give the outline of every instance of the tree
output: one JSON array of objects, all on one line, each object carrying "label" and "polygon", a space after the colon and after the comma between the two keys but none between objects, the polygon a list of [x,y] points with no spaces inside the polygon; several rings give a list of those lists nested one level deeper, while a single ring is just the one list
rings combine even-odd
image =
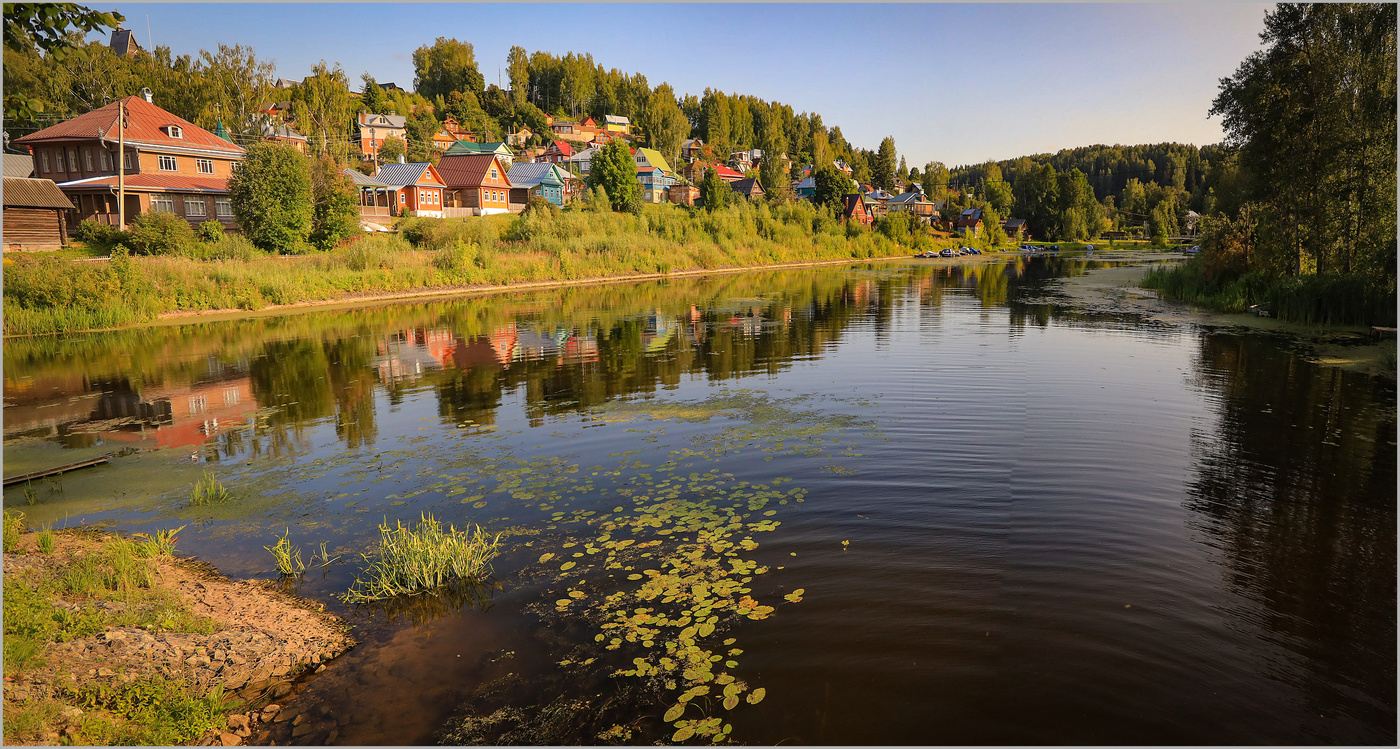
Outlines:
[{"label": "tree", "polygon": [[1045,164],[1033,171],[1022,180],[1025,186],[1019,203],[1020,211],[1029,224],[1031,233],[1037,236],[1047,237],[1055,232],[1058,222],[1057,216],[1059,200],[1057,175],[1053,166]]},{"label": "tree", "polygon": [[321,250],[331,250],[340,240],[355,234],[359,228],[358,193],[354,184],[342,173],[338,164],[329,157],[323,156],[310,167],[311,196],[313,208],[309,236],[311,244]]},{"label": "tree", "polygon": [[670,163],[675,164],[679,156],[680,144],[689,132],[689,123],[677,103],[672,89],[669,84],[663,83],[657,87],[649,99],[646,110],[638,124],[649,145],[660,152]]},{"label": "tree", "polygon": [[736,195],[726,182],[721,178],[716,169],[707,169],[704,177],[700,186],[700,197],[703,205],[707,211],[712,212],[722,209],[729,201],[732,195]]},{"label": "tree", "polygon": [[269,98],[273,87],[275,65],[269,61],[258,61],[252,48],[239,45],[229,46],[219,42],[217,52],[201,51],[199,55],[201,71],[210,97],[196,123],[211,129],[221,120],[234,135],[256,134],[263,118],[262,109]]},{"label": "tree", "polygon": [[311,228],[313,211],[310,170],[307,158],[287,143],[260,142],[249,145],[244,159],[235,164],[227,186],[235,216],[241,229],[253,244],[267,251],[293,253],[301,251],[305,244]]},{"label": "tree", "polygon": [[619,138],[607,144],[593,156],[588,181],[589,188],[600,187],[606,192],[614,210],[619,211],[631,209],[640,203],[640,184],[637,179],[637,167],[624,141]]},{"label": "tree", "polygon": [[[102,13],[73,3],[5,3],[3,7],[4,22],[4,44],[7,52],[42,52],[54,61],[62,61],[71,50],[79,46],[79,40],[90,33],[117,26],[126,18],[118,12]],[[44,105],[41,99],[12,95],[6,80],[4,103],[4,119],[8,121],[33,119],[35,114],[44,112]],[[7,53],[5,61],[7,68],[11,59]]]},{"label": "tree", "polygon": [[377,160],[381,163],[390,163],[397,162],[401,156],[407,157],[408,151],[408,147],[404,140],[395,135],[389,135],[384,139],[379,148],[377,154]]},{"label": "tree", "polygon": [[776,115],[765,114],[762,119],[762,129],[759,136],[759,147],[763,153],[760,168],[760,181],[767,193],[773,195],[789,189],[789,180],[786,166],[783,157],[787,149],[787,138]]},{"label": "tree", "polygon": [[338,64],[332,70],[322,61],[312,67],[312,74],[297,87],[292,99],[292,113],[303,133],[307,135],[311,152],[318,155],[328,155],[340,162],[347,161],[351,148],[351,128],[355,117],[346,74]]},{"label": "tree", "polygon": [[408,154],[409,159],[415,163],[427,162],[432,149],[432,139],[441,126],[436,117],[424,107],[420,107],[411,112],[406,119],[405,130],[409,139]]},{"label": "tree", "polygon": [[465,91],[480,95],[484,90],[486,81],[478,69],[472,44],[439,36],[432,46],[420,46],[413,54],[415,73],[414,87],[418,93],[430,99],[440,95],[445,97],[452,91]]},{"label": "tree", "polygon": [[507,69],[510,85],[510,94],[517,107],[527,103],[527,96],[530,85],[529,57],[523,47],[511,46],[507,56]]},{"label": "tree", "polygon": [[840,206],[844,196],[851,193],[853,189],[850,179],[833,165],[829,164],[817,169],[814,173],[815,190],[812,201],[816,206]]},{"label": "tree", "polygon": [[893,182],[896,175],[896,150],[893,138],[887,136],[881,142],[874,161],[871,165],[871,175],[872,183],[877,187],[888,190],[893,189]]},{"label": "tree", "polygon": [[384,99],[383,90],[377,83],[374,77],[366,71],[362,76],[363,86],[362,90],[361,105],[364,111],[371,113],[382,113],[384,108]]}]

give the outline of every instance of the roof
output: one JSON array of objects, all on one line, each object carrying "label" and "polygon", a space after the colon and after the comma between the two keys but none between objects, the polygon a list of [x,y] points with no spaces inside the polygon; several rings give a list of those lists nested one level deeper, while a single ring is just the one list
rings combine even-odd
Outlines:
[{"label": "roof", "polygon": [[604,120],[606,124],[615,125],[621,125],[626,126],[630,125],[630,119],[624,116],[605,115]]},{"label": "roof", "polygon": [[[442,157],[437,165],[438,173],[449,187],[468,187],[482,184],[491,165],[497,162],[497,157],[493,154],[451,154],[449,148],[449,154]],[[511,183],[508,172],[502,175],[508,184]]]},{"label": "roof", "polygon": [[431,165],[428,161],[418,163],[391,163],[381,166],[378,172],[373,176],[384,185],[394,187],[401,187],[416,184],[422,179]]},{"label": "roof", "polygon": [[282,78],[278,78],[274,85],[275,88],[289,88],[298,85],[298,82],[293,80]]},{"label": "roof", "polygon": [[849,216],[855,213],[858,205],[862,213],[868,214],[870,210],[865,197],[858,193],[853,193],[842,196],[842,201],[844,208],[843,216]]},{"label": "roof", "polygon": [[1007,219],[1002,222],[1002,226],[1017,228],[1025,224],[1025,220],[1012,218],[1011,219]]},{"label": "roof", "polygon": [[3,180],[3,202],[4,206],[75,209],[73,203],[51,180],[20,178],[5,176]]},{"label": "roof", "polygon": [[704,168],[716,170],[721,178],[730,179],[742,179],[744,175],[722,164],[716,164],[714,165],[705,165]]},{"label": "roof", "polygon": [[766,193],[756,178],[746,178],[729,183],[729,186],[737,192],[748,195],[756,194],[761,195]]},{"label": "roof", "polygon": [[[125,176],[125,189],[152,192],[171,191],[176,192],[227,193],[226,178],[199,176],[142,173]],[[116,187],[118,182],[117,174],[59,183],[59,187],[66,189],[94,187],[99,188]]]},{"label": "roof", "polygon": [[665,171],[670,171],[670,167],[660,152],[650,148],[637,148],[636,153],[641,155],[651,165],[660,168]]},{"label": "roof", "polygon": [[405,127],[406,123],[406,116],[402,115],[387,115],[371,113],[359,113],[357,123],[362,127],[387,127],[397,129],[401,129]]},{"label": "roof", "polygon": [[[15,140],[18,145],[35,145],[49,142],[88,139],[114,142],[118,140],[118,105],[125,104],[128,113],[125,137],[129,144],[219,151],[232,156],[239,156],[244,153],[243,149],[137,96],[131,96]],[[183,137],[171,137],[163,128],[170,125],[181,127]]]},{"label": "roof", "polygon": [[568,143],[553,139],[552,144],[560,153],[566,157],[574,155],[572,148]]},{"label": "roof", "polygon": [[363,173],[355,169],[345,168],[342,173],[358,186],[383,187],[387,187],[388,185],[374,177]]},{"label": "roof", "polygon": [[494,153],[502,155],[507,155],[511,153],[509,148],[503,142],[483,143],[477,143],[466,141],[457,141],[450,146],[443,155],[457,155],[490,154]]},{"label": "roof", "polygon": [[33,174],[33,160],[31,156],[22,154],[3,154],[3,176],[7,178],[12,177],[27,178]]},{"label": "roof", "polygon": [[112,32],[110,40],[109,47],[118,54],[126,54],[132,46],[139,50],[140,46],[133,40],[131,30],[118,28]]},{"label": "roof", "polygon": [[687,138],[682,141],[682,148],[700,147],[703,146],[703,141],[698,138]]},{"label": "roof", "polygon": [[591,161],[592,157],[600,150],[598,148],[590,146],[575,153],[569,158],[569,161],[579,162],[586,161]]},{"label": "roof", "polygon": [[799,190],[806,189],[815,189],[815,177],[807,177],[802,180],[793,188]]},{"label": "roof", "polygon": [[513,165],[506,174],[513,187],[532,187],[539,184],[548,178],[559,181],[554,172],[556,165],[545,162],[537,163],[518,163]]},{"label": "roof", "polygon": [[887,202],[894,203],[906,204],[910,203],[927,202],[924,195],[918,192],[907,192],[892,198]]}]

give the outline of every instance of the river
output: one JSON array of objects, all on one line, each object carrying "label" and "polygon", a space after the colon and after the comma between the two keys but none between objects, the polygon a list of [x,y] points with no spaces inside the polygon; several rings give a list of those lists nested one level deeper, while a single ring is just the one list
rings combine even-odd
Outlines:
[{"label": "river", "polygon": [[[327,706],[340,744],[730,741],[759,744],[1396,743],[1396,381],[1308,362],[1287,334],[1079,303],[1068,285],[1110,271],[1117,263],[1064,257],[957,266],[899,262],[764,272],[162,326],[69,338],[7,340],[4,352],[5,476],[113,453],[111,463],[5,489],[4,505],[55,526],[102,522],[131,533],[186,524],[178,546],[234,577],[277,578],[267,546],[285,531],[309,558],[324,542],[335,562],[283,583],[348,618],[362,644],[300,687],[299,701]],[[384,522],[416,522],[422,514],[504,533],[493,576],[481,585],[371,608],[340,604]],[[188,507],[191,485],[211,472],[235,494],[225,505]]]}]

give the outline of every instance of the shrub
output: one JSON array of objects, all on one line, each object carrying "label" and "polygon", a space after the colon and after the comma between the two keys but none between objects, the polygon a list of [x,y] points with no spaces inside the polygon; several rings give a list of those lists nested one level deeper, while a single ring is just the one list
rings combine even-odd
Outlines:
[{"label": "shrub", "polygon": [[197,232],[199,239],[204,242],[209,243],[217,242],[223,238],[225,234],[222,224],[214,219],[200,223]]},{"label": "shrub", "polygon": [[402,237],[380,233],[358,239],[339,251],[341,257],[348,268],[355,271],[364,271],[370,269],[382,269],[394,267],[397,254],[410,249]]},{"label": "shrub", "polygon": [[244,159],[236,165],[228,183],[229,196],[239,225],[253,244],[269,252],[298,253],[305,250],[307,238],[312,228],[313,208],[310,164],[307,158],[290,145],[264,142],[250,145]]},{"label": "shrub", "polygon": [[455,272],[461,272],[474,266],[480,253],[480,246],[474,242],[458,240],[439,250],[433,259],[433,266],[441,270]]},{"label": "shrub", "polygon": [[171,213],[161,212],[148,212],[140,215],[132,222],[130,234],[131,245],[139,254],[154,255],[172,255],[184,253],[195,240],[195,232],[184,218]]},{"label": "shrub", "polygon": [[130,235],[117,227],[99,222],[90,218],[82,221],[74,230],[74,236],[94,250],[105,251],[118,244],[130,242]]},{"label": "shrub", "polygon": [[195,248],[192,256],[202,260],[233,260],[250,261],[265,254],[255,246],[244,236],[240,234],[224,234],[215,241]]}]

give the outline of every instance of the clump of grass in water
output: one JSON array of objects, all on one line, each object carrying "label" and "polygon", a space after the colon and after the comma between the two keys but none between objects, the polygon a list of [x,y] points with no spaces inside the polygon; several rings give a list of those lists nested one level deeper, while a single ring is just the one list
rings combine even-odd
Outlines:
[{"label": "clump of grass in water", "polygon": [[273,556],[279,573],[283,575],[295,575],[303,573],[306,567],[302,559],[301,550],[290,543],[288,528],[273,547],[264,546]]},{"label": "clump of grass in water", "polygon": [[178,538],[178,534],[187,526],[181,526],[177,528],[158,530],[156,534],[133,534],[139,539],[138,546],[141,556],[146,557],[173,556]]},{"label": "clump of grass in water", "polygon": [[25,483],[24,491],[24,495],[28,504],[32,506],[38,503],[38,494],[33,488],[31,481]]},{"label": "clump of grass in water", "polygon": [[191,493],[190,506],[205,506],[210,504],[227,502],[233,496],[213,474],[206,473],[202,479],[196,483]]},{"label": "clump of grass in water", "polygon": [[392,529],[385,523],[380,525],[381,538],[376,556],[364,555],[370,566],[342,598],[348,603],[363,603],[435,590],[454,580],[474,579],[490,572],[490,562],[499,552],[499,534],[490,537],[478,526],[460,530],[451,525],[446,529],[430,514],[424,514],[416,528],[404,526],[399,520]]}]

